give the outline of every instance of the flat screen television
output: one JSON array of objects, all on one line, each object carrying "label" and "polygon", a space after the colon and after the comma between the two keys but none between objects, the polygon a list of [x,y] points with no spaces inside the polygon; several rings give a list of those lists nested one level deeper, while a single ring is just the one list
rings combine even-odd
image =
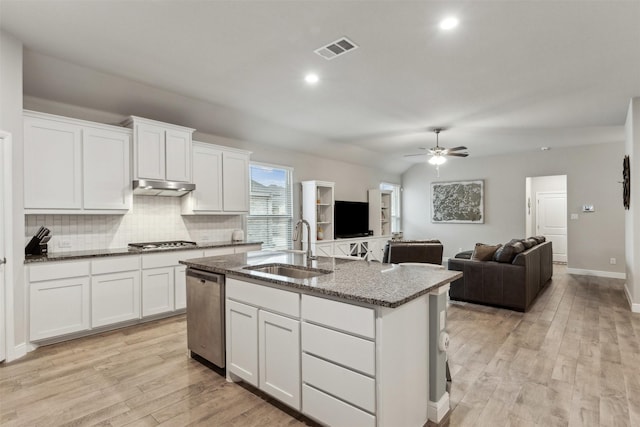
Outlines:
[{"label": "flat screen television", "polygon": [[367,236],[369,233],[369,207],[367,202],[335,201],[335,228],[334,233],[336,238],[343,238]]}]

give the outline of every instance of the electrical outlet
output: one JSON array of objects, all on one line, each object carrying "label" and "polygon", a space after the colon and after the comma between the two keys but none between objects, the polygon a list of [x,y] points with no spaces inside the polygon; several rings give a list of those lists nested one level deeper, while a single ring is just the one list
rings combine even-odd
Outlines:
[{"label": "electrical outlet", "polygon": [[611,265],[615,265],[617,262],[616,258],[610,258],[610,263]]},{"label": "electrical outlet", "polygon": [[67,240],[59,240],[58,245],[59,248],[72,248],[71,241]]},{"label": "electrical outlet", "polygon": [[211,239],[212,238],[208,235],[203,235],[201,239],[203,241],[210,241]]}]

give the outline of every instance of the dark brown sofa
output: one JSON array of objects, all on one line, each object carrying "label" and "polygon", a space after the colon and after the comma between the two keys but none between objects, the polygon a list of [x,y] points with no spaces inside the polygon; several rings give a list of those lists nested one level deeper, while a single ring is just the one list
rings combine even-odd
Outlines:
[{"label": "dark brown sofa", "polygon": [[508,308],[520,311],[527,311],[540,292],[551,278],[552,274],[552,243],[548,241],[536,245],[516,255],[510,263],[491,261],[479,261],[468,259],[450,258],[448,262],[448,269],[463,272],[463,277],[451,283],[449,294],[452,300],[464,301]]},{"label": "dark brown sofa", "polygon": [[383,263],[400,263],[411,262],[426,263],[442,265],[443,251],[443,246],[439,240],[403,240],[399,241],[390,241],[386,244],[383,257]]}]

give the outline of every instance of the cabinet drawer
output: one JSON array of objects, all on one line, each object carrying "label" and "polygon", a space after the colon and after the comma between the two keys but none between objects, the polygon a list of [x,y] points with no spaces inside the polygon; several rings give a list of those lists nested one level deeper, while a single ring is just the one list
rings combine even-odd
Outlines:
[{"label": "cabinet drawer", "polygon": [[302,376],[303,382],[348,402],[361,408],[373,413],[375,412],[375,380],[347,369],[307,354],[303,352],[302,359]]},{"label": "cabinet drawer", "polygon": [[302,349],[303,351],[320,357],[366,374],[373,376],[375,375],[375,342],[367,340],[304,322],[302,324]]},{"label": "cabinet drawer", "polygon": [[219,248],[213,248],[205,249],[204,252],[204,257],[218,256],[223,255],[227,255],[234,254],[234,250],[233,247],[221,247]]},{"label": "cabinet drawer", "polygon": [[179,265],[179,261],[194,258],[199,258],[203,256],[203,250],[191,250],[189,251],[174,251],[157,254],[147,254],[142,256],[142,269],[159,268]]},{"label": "cabinet drawer", "polygon": [[41,265],[34,265],[29,267],[29,281],[34,282],[46,280],[51,280],[76,277],[89,275],[90,266],[88,261],[81,261],[77,262],[62,262],[48,263]]},{"label": "cabinet drawer", "polygon": [[236,254],[240,253],[244,253],[252,251],[259,251],[261,250],[261,246],[262,245],[258,244],[256,245],[252,245],[236,246],[235,248],[235,252]]},{"label": "cabinet drawer", "polygon": [[286,291],[265,286],[245,282],[230,278],[226,280],[226,294],[228,298],[263,308],[292,317],[300,317],[300,306],[299,302],[300,298],[298,293]]},{"label": "cabinet drawer", "polygon": [[364,427],[369,426],[374,427],[376,423],[376,418],[372,415],[367,413],[344,402],[326,394],[307,385],[303,384],[302,389],[303,400],[302,407],[302,413],[321,422],[326,425],[342,427],[353,426]]},{"label": "cabinet drawer", "polygon": [[311,322],[316,323],[368,338],[375,339],[375,313],[373,309],[316,297],[306,295],[302,295],[302,318]]},{"label": "cabinet drawer", "polygon": [[91,261],[91,270],[92,274],[102,274],[138,270],[140,269],[140,257],[136,254],[131,256],[117,257],[106,257],[105,259],[95,260]]}]

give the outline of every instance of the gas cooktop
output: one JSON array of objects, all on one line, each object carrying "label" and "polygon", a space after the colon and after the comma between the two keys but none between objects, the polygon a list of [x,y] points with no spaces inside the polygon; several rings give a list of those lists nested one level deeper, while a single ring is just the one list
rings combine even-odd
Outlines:
[{"label": "gas cooktop", "polygon": [[150,242],[134,243],[129,243],[128,246],[130,249],[145,250],[170,249],[183,248],[188,247],[192,247],[197,245],[195,242],[178,240],[176,241]]}]

